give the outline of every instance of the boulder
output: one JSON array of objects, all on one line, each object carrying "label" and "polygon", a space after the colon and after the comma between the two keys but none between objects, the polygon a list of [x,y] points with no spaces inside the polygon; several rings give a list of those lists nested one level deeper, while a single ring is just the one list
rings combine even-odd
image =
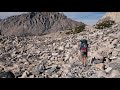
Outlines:
[{"label": "boulder", "polygon": [[112,41],[112,45],[117,44],[118,40],[119,39],[116,39]]},{"label": "boulder", "polygon": [[101,69],[99,70],[104,70],[105,65],[103,64],[105,63],[98,63],[100,64],[95,64],[96,68]]},{"label": "boulder", "polygon": [[26,70],[22,75],[20,78],[28,78],[28,76],[26,76],[30,73]]},{"label": "boulder", "polygon": [[112,57],[114,57],[118,55],[118,51],[113,51],[112,53]]},{"label": "boulder", "polygon": [[112,70],[112,67],[107,67],[109,68],[105,69],[105,72],[108,73]]},{"label": "boulder", "polygon": [[117,57],[110,57],[111,60],[113,60],[117,59]]},{"label": "boulder", "polygon": [[35,78],[35,75],[30,75],[29,78]]},{"label": "boulder", "polygon": [[15,75],[10,71],[6,72],[4,72],[0,73],[0,78],[15,78]]},{"label": "boulder", "polygon": [[103,60],[95,59],[93,59],[93,63],[96,64],[104,63],[103,62]]},{"label": "boulder", "polygon": [[56,69],[57,66],[56,65],[50,68],[45,71],[48,75],[52,74]]},{"label": "boulder", "polygon": [[119,76],[120,74],[120,72],[117,70],[112,70],[112,71],[109,77],[112,78],[116,77],[114,76]]}]

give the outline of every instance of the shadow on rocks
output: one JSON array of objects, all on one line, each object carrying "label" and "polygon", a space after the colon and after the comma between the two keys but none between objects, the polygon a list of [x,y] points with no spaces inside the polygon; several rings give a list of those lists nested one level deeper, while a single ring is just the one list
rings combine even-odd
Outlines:
[{"label": "shadow on rocks", "polygon": [[1,72],[0,74],[0,78],[15,78],[15,75],[10,71],[6,72]]}]

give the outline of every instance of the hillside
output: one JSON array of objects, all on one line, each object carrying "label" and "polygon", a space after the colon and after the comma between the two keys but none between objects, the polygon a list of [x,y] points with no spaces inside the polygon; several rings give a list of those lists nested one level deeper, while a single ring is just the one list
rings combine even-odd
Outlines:
[{"label": "hillside", "polygon": [[[16,78],[120,78],[120,23],[115,23],[115,24],[110,27],[111,28],[99,29],[95,29],[94,27],[86,26],[84,31],[83,31],[79,33],[66,35],[64,31],[60,31],[41,36],[30,36],[24,37],[8,36],[10,37],[0,35],[0,72],[9,71],[9,70],[13,72],[15,74]],[[84,38],[88,40],[89,47],[87,63],[87,66],[85,67],[82,66],[81,60],[79,56],[79,40]]]},{"label": "hillside", "polygon": [[116,22],[114,23],[120,23],[120,18],[119,20],[120,14],[120,12],[108,12],[102,17],[101,18],[97,23],[97,24],[102,22],[106,20],[111,20]]},{"label": "hillside", "polygon": [[[120,72],[120,64],[119,66],[120,58],[120,34],[119,29],[120,25],[116,25],[111,28],[107,29],[102,29],[100,30],[92,28],[87,27],[86,30],[80,33],[73,35],[74,34],[66,35],[65,36],[64,32],[60,33],[61,32],[53,33],[43,36],[37,36],[19,37],[15,37],[13,36],[9,37],[5,37],[1,36],[0,39],[0,63],[1,71],[5,71],[12,70],[12,72],[17,76],[15,77],[28,78],[44,78],[42,77],[49,78],[62,78],[60,77],[67,78],[94,78],[98,78],[102,77],[106,78],[111,77],[109,78],[115,77],[120,75],[119,70]],[[89,48],[88,61],[88,65],[87,67],[83,67],[81,63],[81,60],[79,60],[78,51],[79,53],[79,40],[83,38],[86,38],[89,42]],[[95,62],[92,62],[93,58]],[[116,72],[118,73],[113,73]]]}]

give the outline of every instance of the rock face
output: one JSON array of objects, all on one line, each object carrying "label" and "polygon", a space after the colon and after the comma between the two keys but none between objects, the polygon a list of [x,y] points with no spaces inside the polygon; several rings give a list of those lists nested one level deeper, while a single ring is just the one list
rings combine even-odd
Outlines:
[{"label": "rock face", "polygon": [[61,31],[69,29],[71,29],[77,26],[84,25],[84,23],[80,22],[79,22],[72,20],[63,14],[62,13],[54,12],[30,12],[30,13],[14,16],[12,16],[2,20],[0,23],[0,30],[2,35],[6,35],[8,36],[12,35],[19,36],[36,35],[39,35],[48,33],[52,32]]},{"label": "rock face", "polygon": [[109,19],[115,21],[116,23],[120,23],[120,17],[119,19],[120,15],[120,12],[107,12],[99,21],[98,23],[104,20],[105,19]]}]

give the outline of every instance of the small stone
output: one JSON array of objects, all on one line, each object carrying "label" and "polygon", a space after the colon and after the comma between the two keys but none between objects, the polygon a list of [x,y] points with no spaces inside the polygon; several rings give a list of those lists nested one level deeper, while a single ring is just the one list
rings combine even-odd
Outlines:
[{"label": "small stone", "polygon": [[52,77],[54,78],[58,78],[58,75],[57,74],[53,74]]},{"label": "small stone", "polygon": [[57,43],[53,43],[53,46],[57,45],[55,44]]},{"label": "small stone", "polygon": [[38,50],[34,51],[38,54],[40,53],[40,50]]},{"label": "small stone", "polygon": [[65,61],[69,60],[70,56],[70,52],[67,52],[65,56]]},{"label": "small stone", "polygon": [[58,49],[62,51],[64,50],[64,47],[62,46],[61,45]]},{"label": "small stone", "polygon": [[110,62],[111,61],[107,58],[105,58],[106,62]]},{"label": "small stone", "polygon": [[22,55],[17,55],[17,59],[18,58],[22,57]]},{"label": "small stone", "polygon": [[74,61],[72,57],[69,58],[69,63],[71,63],[71,65]]},{"label": "small stone", "polygon": [[12,58],[16,56],[14,51],[11,55]]},{"label": "small stone", "polygon": [[70,48],[70,43],[67,43],[65,47],[66,48]]},{"label": "small stone", "polygon": [[109,68],[105,69],[105,72],[108,73],[112,70],[112,67],[107,67]]},{"label": "small stone", "polygon": [[52,56],[57,56],[59,54],[57,53],[52,53]]},{"label": "small stone", "polygon": [[117,59],[117,57],[110,57],[110,59],[115,60],[113,59]]},{"label": "small stone", "polygon": [[26,65],[27,65],[30,63],[28,62],[23,63]]}]

